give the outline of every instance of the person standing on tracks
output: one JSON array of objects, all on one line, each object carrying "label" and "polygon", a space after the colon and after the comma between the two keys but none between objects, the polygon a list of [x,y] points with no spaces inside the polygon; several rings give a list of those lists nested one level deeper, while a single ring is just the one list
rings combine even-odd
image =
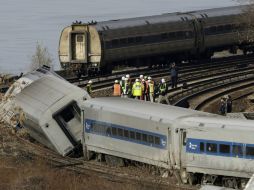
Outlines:
[{"label": "person standing on tracks", "polygon": [[220,105],[219,112],[221,115],[225,115],[226,114],[226,110],[227,108],[226,107],[227,103],[226,105],[226,100],[223,96],[220,101]]},{"label": "person standing on tracks", "polygon": [[142,93],[141,100],[145,100],[145,97],[146,85],[145,79],[143,77],[141,84],[142,89]]},{"label": "person standing on tracks", "polygon": [[123,97],[123,93],[125,84],[125,76],[122,76],[121,81],[120,79],[121,92],[122,92],[121,96]]},{"label": "person standing on tracks", "polygon": [[131,96],[131,90],[128,82],[128,78],[125,78],[124,86],[122,88],[122,93],[124,98],[132,97]]},{"label": "person standing on tracks", "polygon": [[227,113],[231,113],[232,111],[232,97],[229,95],[227,95]]},{"label": "person standing on tracks", "polygon": [[150,101],[149,94],[149,86],[148,77],[146,76],[144,77],[145,83],[144,97],[145,101]]},{"label": "person standing on tracks", "polygon": [[176,63],[172,63],[171,68],[170,66],[171,81],[172,88],[177,88],[178,76],[178,69],[176,65],[174,64]]},{"label": "person standing on tracks", "polygon": [[121,85],[120,85],[118,80],[115,80],[115,83],[113,87],[113,96],[121,96],[122,92],[121,87]]},{"label": "person standing on tracks", "polygon": [[91,95],[92,93],[92,80],[89,80],[87,85],[86,88],[88,94]]},{"label": "person standing on tracks", "polygon": [[135,82],[132,87],[132,96],[136,99],[140,99],[142,94],[142,87],[140,82],[139,79],[136,79]]},{"label": "person standing on tracks", "polygon": [[159,96],[158,103],[160,103],[161,102],[164,97],[165,99],[165,96],[167,92],[168,88],[166,82],[164,78],[163,79],[162,77],[161,82],[159,85],[159,90],[158,88],[159,92]]},{"label": "person standing on tracks", "polygon": [[151,100],[149,101],[154,102],[154,85],[153,81],[149,80],[148,81],[148,86],[147,90],[149,94],[149,100],[147,101]]}]

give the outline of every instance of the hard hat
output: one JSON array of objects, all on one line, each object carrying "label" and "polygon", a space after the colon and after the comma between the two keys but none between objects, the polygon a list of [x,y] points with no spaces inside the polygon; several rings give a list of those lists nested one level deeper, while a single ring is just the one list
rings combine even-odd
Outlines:
[{"label": "hard hat", "polygon": [[149,76],[148,79],[149,80],[151,80],[153,78]]},{"label": "hard hat", "polygon": [[139,82],[139,79],[136,79],[135,82]]},{"label": "hard hat", "polygon": [[126,77],[123,79],[126,81],[128,81],[128,78]]},{"label": "hard hat", "polygon": [[140,75],[140,79],[144,78],[143,77],[143,75]]},{"label": "hard hat", "polygon": [[142,79],[142,82],[146,81],[144,80],[146,79]]},{"label": "hard hat", "polygon": [[89,79],[88,84],[91,84],[92,82],[92,80],[90,80]]},{"label": "hard hat", "polygon": [[115,80],[115,83],[118,83],[118,80]]},{"label": "hard hat", "polygon": [[126,78],[130,78],[130,75],[128,74],[127,73]]},{"label": "hard hat", "polygon": [[152,80],[148,80],[149,84],[151,81]]},{"label": "hard hat", "polygon": [[228,95],[224,95],[225,100],[226,99],[229,98]]},{"label": "hard hat", "polygon": [[125,80],[125,76],[121,76],[123,77],[120,79]]},{"label": "hard hat", "polygon": [[163,77],[161,80],[162,83],[165,83],[165,79]]},{"label": "hard hat", "polygon": [[148,77],[146,76],[144,76],[145,81]]}]

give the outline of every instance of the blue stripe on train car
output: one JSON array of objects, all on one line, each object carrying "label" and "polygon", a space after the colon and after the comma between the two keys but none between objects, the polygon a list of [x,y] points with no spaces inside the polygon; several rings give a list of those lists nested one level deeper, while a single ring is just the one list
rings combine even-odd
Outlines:
[{"label": "blue stripe on train car", "polygon": [[121,140],[153,147],[162,149],[166,149],[167,147],[167,136],[160,134],[142,130],[137,129],[119,125],[114,124],[106,122],[98,121],[94,120],[86,119],[84,123],[84,130],[86,133],[90,133],[107,137]]},{"label": "blue stripe on train car", "polygon": [[239,158],[250,159],[254,159],[254,144],[248,144],[235,142],[221,141],[213,140],[199,139],[187,138],[186,148],[186,152],[188,153],[201,154],[218,156],[229,157]]}]

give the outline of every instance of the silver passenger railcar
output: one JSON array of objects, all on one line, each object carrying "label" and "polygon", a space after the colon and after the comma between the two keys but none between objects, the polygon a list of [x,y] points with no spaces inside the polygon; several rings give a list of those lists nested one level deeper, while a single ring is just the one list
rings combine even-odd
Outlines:
[{"label": "silver passenger railcar", "polygon": [[197,183],[219,185],[223,185],[230,188],[243,187],[254,172],[254,154],[253,123],[247,120],[235,119],[227,118],[222,116],[171,106],[120,98],[95,98],[84,102],[82,107],[83,121],[83,151],[86,159],[91,159],[94,154],[100,157],[105,157],[106,162],[110,162],[124,164],[124,160],[131,160],[149,164],[159,167],[174,171],[184,183],[188,183],[193,184]]},{"label": "silver passenger railcar", "polygon": [[102,73],[111,72],[114,65],[132,65],[136,66],[158,64],[162,63],[164,64],[169,61],[176,61],[193,60],[211,57],[215,51],[230,50],[234,54],[238,48],[245,50],[249,46],[239,38],[244,30],[241,19],[248,6],[237,6],[233,7],[211,9],[181,13],[171,13],[159,15],[99,22],[83,23],[74,23],[62,30],[59,43],[59,57],[62,67],[66,69],[78,70],[85,73],[93,72]]},{"label": "silver passenger railcar", "polygon": [[46,69],[41,68],[25,75],[13,84],[7,92],[5,97],[14,97],[9,100],[23,110],[26,116],[26,119],[24,125],[27,128],[30,135],[39,142],[48,147],[56,151],[60,154],[64,156],[81,152],[81,144],[82,130],[80,110],[80,105],[83,103],[84,99],[89,99],[90,97],[86,91],[73,85]]}]

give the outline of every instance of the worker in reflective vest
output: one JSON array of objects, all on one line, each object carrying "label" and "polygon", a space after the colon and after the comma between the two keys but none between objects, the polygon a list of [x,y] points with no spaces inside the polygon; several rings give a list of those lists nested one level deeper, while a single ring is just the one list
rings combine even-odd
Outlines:
[{"label": "worker in reflective vest", "polygon": [[113,87],[113,96],[121,96],[121,85],[120,85],[118,80],[115,80],[115,83]]},{"label": "worker in reflective vest", "polygon": [[165,96],[167,92],[168,88],[165,80],[164,77],[161,81],[161,83],[159,85],[159,97],[158,102],[159,104],[164,97],[165,99]]},{"label": "worker in reflective vest", "polygon": [[86,88],[88,94],[91,95],[92,93],[92,82],[93,81],[89,80],[87,85]]},{"label": "worker in reflective vest", "polygon": [[142,94],[142,89],[141,84],[138,78],[137,80],[136,78],[135,82],[132,87],[132,94],[135,99],[140,99],[140,98]]},{"label": "worker in reflective vest", "polygon": [[148,86],[149,98],[151,102],[154,102],[154,85],[153,81],[149,80],[148,81]]}]

